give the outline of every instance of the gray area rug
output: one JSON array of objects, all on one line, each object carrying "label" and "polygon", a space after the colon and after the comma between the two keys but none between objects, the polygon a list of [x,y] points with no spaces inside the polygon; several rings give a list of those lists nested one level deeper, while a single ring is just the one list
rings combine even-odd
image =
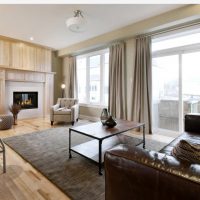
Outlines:
[{"label": "gray area rug", "polygon": [[[46,130],[18,136],[16,136],[4,139],[4,142],[20,155],[33,166],[38,170],[72,199],[77,200],[104,200],[104,190],[105,185],[104,180],[104,175],[99,177],[98,172],[98,168],[95,163],[76,154],[72,152],[73,158],[68,160],[68,127],[62,127],[60,128],[54,128]],[[166,144],[161,143],[151,140],[146,140],[146,148],[153,150],[160,150]],[[85,136],[72,132],[72,144],[74,145],[82,143],[89,140],[89,138]],[[138,143],[139,138],[135,138],[134,141]]]}]

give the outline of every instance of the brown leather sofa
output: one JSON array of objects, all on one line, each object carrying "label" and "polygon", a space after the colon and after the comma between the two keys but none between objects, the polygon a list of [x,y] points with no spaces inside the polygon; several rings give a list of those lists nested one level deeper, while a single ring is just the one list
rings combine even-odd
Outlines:
[{"label": "brown leather sofa", "polygon": [[127,146],[121,144],[105,153],[105,183],[106,181],[105,196],[105,200],[179,200],[200,200],[200,164],[192,164],[185,161],[181,161],[172,156],[171,155],[171,151],[180,139],[191,139],[200,142],[200,115],[193,115],[189,114],[185,116],[185,132],[182,134],[159,152],[144,150],[140,148]]}]

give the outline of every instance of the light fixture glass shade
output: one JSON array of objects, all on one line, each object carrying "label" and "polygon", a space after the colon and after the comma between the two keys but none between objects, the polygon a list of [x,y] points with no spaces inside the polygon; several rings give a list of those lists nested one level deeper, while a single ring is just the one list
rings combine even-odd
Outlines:
[{"label": "light fixture glass shade", "polygon": [[76,16],[78,17],[72,17],[66,20],[66,24],[70,31],[71,30],[73,32],[81,32],[85,31],[86,27],[86,20],[82,17]]}]

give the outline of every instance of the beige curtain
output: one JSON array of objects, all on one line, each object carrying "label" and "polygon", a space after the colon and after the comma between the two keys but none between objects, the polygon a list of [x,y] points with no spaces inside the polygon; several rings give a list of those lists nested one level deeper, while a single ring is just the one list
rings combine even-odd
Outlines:
[{"label": "beige curtain", "polygon": [[152,89],[151,87],[152,83],[151,56],[151,38],[149,37],[142,37],[136,39],[136,45],[135,66],[134,70],[133,89],[133,94],[132,115],[132,120],[135,121],[140,122],[144,122],[145,124],[146,133],[152,133],[152,125],[151,118],[152,114],[151,109],[151,100]]},{"label": "beige curtain", "polygon": [[77,80],[76,63],[76,57],[65,57],[63,61],[63,68],[64,78],[64,82],[66,86],[65,92],[65,96],[69,98],[77,98]]},{"label": "beige curtain", "polygon": [[110,114],[114,117],[122,119],[126,119],[127,117],[126,108],[125,89],[125,44],[123,43],[119,43],[121,44],[116,44],[111,46],[109,50],[109,103],[108,107]]}]

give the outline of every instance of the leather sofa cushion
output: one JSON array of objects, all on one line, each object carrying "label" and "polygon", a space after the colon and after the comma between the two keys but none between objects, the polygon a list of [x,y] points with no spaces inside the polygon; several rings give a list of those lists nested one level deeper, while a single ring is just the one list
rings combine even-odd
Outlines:
[{"label": "leather sofa cushion", "polygon": [[54,110],[54,115],[70,115],[71,113],[71,109],[63,108],[59,109],[58,108],[55,112]]},{"label": "leather sofa cushion", "polygon": [[196,133],[200,131],[200,114],[195,113],[193,114],[189,114],[185,115],[185,131],[190,132],[196,132]]}]

